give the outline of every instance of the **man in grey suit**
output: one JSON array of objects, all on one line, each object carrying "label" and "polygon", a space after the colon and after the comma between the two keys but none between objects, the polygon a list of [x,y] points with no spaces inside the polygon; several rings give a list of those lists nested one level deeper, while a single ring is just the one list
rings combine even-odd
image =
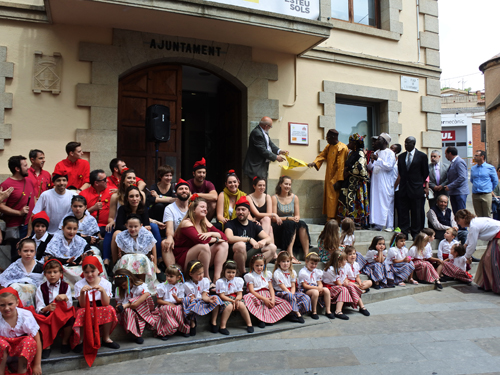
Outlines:
[{"label": "man in grey suit", "polygon": [[459,156],[456,147],[449,146],[445,152],[446,159],[450,161],[450,166],[448,170],[447,177],[448,182],[445,188],[449,195],[453,212],[455,215],[458,210],[466,208],[467,195],[469,194],[468,180],[467,175],[467,166],[464,160]]},{"label": "man in grey suit", "polygon": [[282,155],[288,154],[288,151],[279,149],[271,140],[268,132],[272,127],[272,119],[269,117],[263,117],[260,122],[259,125],[252,130],[249,137],[249,144],[245,160],[243,166],[243,171],[249,178],[251,188],[253,179],[256,175],[266,180],[266,186],[267,188],[268,167],[270,161],[276,161],[281,162],[287,160]]},{"label": "man in grey suit", "polygon": [[434,207],[437,202],[437,198],[441,195],[448,195],[447,191],[443,188],[448,184],[447,175],[449,165],[444,164],[441,160],[441,152],[437,150],[433,150],[431,153],[431,162],[429,165],[429,186],[430,190],[428,198],[429,203],[429,207]]}]

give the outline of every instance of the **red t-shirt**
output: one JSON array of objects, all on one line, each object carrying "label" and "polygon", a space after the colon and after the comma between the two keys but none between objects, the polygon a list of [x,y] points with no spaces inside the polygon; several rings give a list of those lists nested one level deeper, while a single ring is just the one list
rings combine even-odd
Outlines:
[{"label": "red t-shirt", "polygon": [[35,204],[35,189],[32,180],[27,178],[20,180],[15,180],[9,177],[8,179],[3,182],[0,186],[5,190],[14,186],[14,190],[6,201],[2,202],[7,206],[15,210],[20,210],[27,205],[29,199],[29,212],[25,217],[17,216],[11,216],[4,214],[2,217],[6,223],[6,227],[14,227],[28,224],[30,218]]},{"label": "red t-shirt", "polygon": [[51,176],[49,172],[42,169],[39,175],[37,176],[33,167],[30,167],[28,171],[28,178],[33,182],[35,191],[35,195],[38,199],[43,192],[52,188],[53,187],[51,179]]},{"label": "red t-shirt", "polygon": [[192,194],[197,193],[203,193],[201,194],[209,193],[212,191],[216,190],[214,184],[209,181],[205,180],[199,188],[195,185],[194,180],[195,179],[191,179],[187,181],[187,182],[190,188],[190,190]]},{"label": "red t-shirt", "polygon": [[68,176],[68,188],[73,187],[80,189],[85,183],[89,183],[89,179],[90,167],[89,162],[83,159],[79,159],[74,163],[67,158],[57,163],[55,167],[54,173],[59,174],[64,174],[61,172],[65,170]]},{"label": "red t-shirt", "polygon": [[109,186],[99,194],[94,187],[90,187],[80,192],[80,195],[86,198],[88,207],[89,208],[96,204],[100,200],[103,205],[102,208],[91,213],[92,216],[96,218],[99,226],[105,226],[108,224],[108,220],[110,207],[111,194]]}]

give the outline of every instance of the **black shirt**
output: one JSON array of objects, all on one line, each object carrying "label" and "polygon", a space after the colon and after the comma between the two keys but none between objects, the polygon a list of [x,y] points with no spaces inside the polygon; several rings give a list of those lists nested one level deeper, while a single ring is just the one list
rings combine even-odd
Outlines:
[{"label": "black shirt", "polygon": [[[123,231],[127,229],[125,226],[126,221],[127,217],[131,214],[127,214],[125,210],[125,206],[120,206],[118,210],[117,215],[115,226],[115,229],[118,230]],[[145,206],[143,213],[141,214],[136,214],[140,217],[142,225],[144,226],[148,226],[150,225],[150,221],[148,213],[148,210]]]},{"label": "black shirt", "polygon": [[258,241],[260,240],[259,235],[263,228],[252,221],[248,221],[248,223],[246,226],[241,224],[238,219],[234,219],[229,221],[225,225],[225,229],[231,229],[234,236],[247,237],[253,238],[254,240]]}]

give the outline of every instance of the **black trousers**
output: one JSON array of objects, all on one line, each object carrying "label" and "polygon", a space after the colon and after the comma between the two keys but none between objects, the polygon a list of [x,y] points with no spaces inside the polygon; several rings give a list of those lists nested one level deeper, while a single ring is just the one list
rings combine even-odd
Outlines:
[{"label": "black trousers", "polygon": [[411,197],[400,195],[400,216],[398,219],[400,226],[401,232],[405,234],[409,240],[408,234],[411,233],[413,240],[416,236],[423,228],[423,224],[425,219],[422,217],[424,210],[424,197],[418,198],[416,199]]}]

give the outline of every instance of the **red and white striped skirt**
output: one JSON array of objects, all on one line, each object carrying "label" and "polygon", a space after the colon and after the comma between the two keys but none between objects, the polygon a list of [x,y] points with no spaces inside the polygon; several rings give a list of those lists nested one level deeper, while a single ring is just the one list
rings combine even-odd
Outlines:
[{"label": "red and white striped skirt", "polygon": [[332,303],[343,302],[354,309],[356,309],[362,293],[361,289],[357,285],[350,283],[347,287],[345,286],[325,284],[326,287],[330,290]]},{"label": "red and white striped skirt", "polygon": [[[248,309],[248,311],[258,319],[266,323],[275,323],[283,318],[289,314],[292,310],[292,306],[286,301],[278,297],[275,297],[275,305],[271,310],[266,306],[263,301],[254,296],[252,293],[247,293],[243,298]],[[255,292],[266,298],[270,299],[271,297],[269,290],[265,289],[262,289]]]},{"label": "red and white striped skirt", "polygon": [[4,351],[7,350],[8,356],[13,357],[22,357],[26,358],[27,362],[27,369],[26,374],[31,374],[32,372],[31,364],[35,357],[37,349],[37,345],[35,339],[30,336],[21,336],[13,338],[0,337],[0,361],[2,360]]},{"label": "red and white striped skirt", "polygon": [[182,304],[180,304],[175,306],[165,305],[158,306],[157,309],[159,316],[156,328],[158,336],[170,336],[179,331],[183,333],[190,333],[190,326],[185,323],[183,311]]},{"label": "red and white striped skirt", "polygon": [[[127,333],[131,333],[137,337],[141,337],[147,324],[150,329],[155,329],[160,318],[158,313],[155,308],[153,299],[150,296],[134,310],[130,308],[125,308],[123,312],[118,315],[118,321],[124,328]],[[136,297],[129,300],[130,304],[136,301],[141,297]]]},{"label": "red and white striped skirt", "polygon": [[[97,307],[97,315],[98,313],[97,321],[99,326],[108,323],[112,323],[110,333],[114,330],[118,322],[115,308],[109,305],[107,306],[101,306]],[[73,331],[74,333],[71,339],[71,347],[73,348],[80,342],[81,334],[81,330],[84,326],[85,320],[85,308],[77,308],[75,322],[73,326]],[[92,307],[91,310],[92,318],[94,318],[94,311]]]},{"label": "red and white striped skirt", "polygon": [[430,262],[424,260],[418,259],[412,259],[415,268],[415,272],[418,279],[422,281],[426,281],[427,282],[432,283],[440,278],[438,274]]},{"label": "red and white striped skirt", "polygon": [[443,264],[442,273],[446,275],[447,276],[466,282],[471,282],[472,280],[472,276],[465,271],[464,271],[453,264],[454,263],[448,262],[444,262]]}]

